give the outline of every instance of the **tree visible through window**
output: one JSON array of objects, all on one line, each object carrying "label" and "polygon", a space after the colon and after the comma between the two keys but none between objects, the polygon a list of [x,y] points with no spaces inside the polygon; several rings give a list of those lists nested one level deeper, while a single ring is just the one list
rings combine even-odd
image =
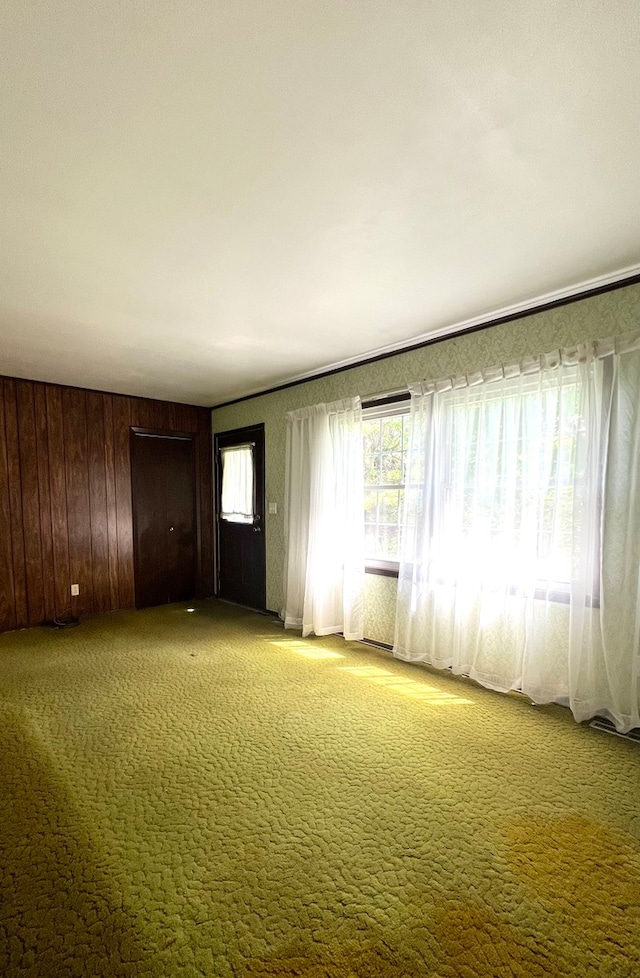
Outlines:
[{"label": "tree visible through window", "polygon": [[409,417],[406,401],[389,416],[368,417],[365,410],[363,422],[365,487],[365,559],[370,562],[398,562],[399,556],[400,530],[404,500],[409,432]]}]

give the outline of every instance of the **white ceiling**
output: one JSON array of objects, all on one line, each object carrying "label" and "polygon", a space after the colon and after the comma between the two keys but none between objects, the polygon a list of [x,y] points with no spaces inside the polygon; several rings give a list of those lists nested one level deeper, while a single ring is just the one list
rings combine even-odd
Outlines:
[{"label": "white ceiling", "polygon": [[0,21],[0,374],[210,405],[444,330],[466,320],[627,269],[640,262],[640,126],[640,34],[636,0],[152,0],[2,0]]}]

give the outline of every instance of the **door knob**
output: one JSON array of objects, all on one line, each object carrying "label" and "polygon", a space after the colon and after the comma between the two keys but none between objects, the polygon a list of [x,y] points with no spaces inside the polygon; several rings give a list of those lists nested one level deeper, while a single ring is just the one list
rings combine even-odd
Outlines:
[{"label": "door knob", "polygon": [[169,529],[169,532],[173,532],[174,528],[172,525]]}]

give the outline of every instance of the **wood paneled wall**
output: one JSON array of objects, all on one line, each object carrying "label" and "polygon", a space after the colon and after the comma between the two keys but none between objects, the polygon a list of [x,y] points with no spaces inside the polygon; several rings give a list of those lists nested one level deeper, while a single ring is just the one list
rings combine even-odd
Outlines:
[{"label": "wood paneled wall", "polygon": [[[102,612],[134,607],[134,579],[130,456],[130,426],[195,433],[198,528],[198,592],[201,597],[213,594],[212,490],[210,409],[0,377],[0,632],[71,615],[80,617]],[[80,596],[71,598],[71,583],[79,584]]]}]

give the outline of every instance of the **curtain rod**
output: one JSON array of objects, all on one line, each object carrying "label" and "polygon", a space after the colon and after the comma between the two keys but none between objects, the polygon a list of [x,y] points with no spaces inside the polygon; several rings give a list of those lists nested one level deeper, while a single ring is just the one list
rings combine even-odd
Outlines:
[{"label": "curtain rod", "polygon": [[362,405],[365,406],[386,401],[409,399],[410,394],[407,386],[393,390],[373,393],[361,396]]}]

